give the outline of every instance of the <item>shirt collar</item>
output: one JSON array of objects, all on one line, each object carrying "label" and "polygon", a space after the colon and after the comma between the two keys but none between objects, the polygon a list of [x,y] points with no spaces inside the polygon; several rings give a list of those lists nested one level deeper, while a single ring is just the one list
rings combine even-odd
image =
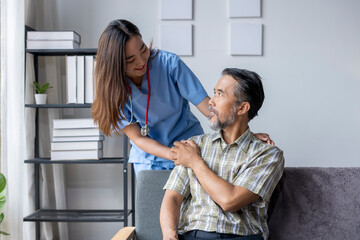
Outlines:
[{"label": "shirt collar", "polygon": [[[253,135],[249,128],[247,128],[247,130],[236,140],[232,143],[229,145],[233,144],[237,144],[244,152],[247,152]],[[222,146],[226,146],[227,145],[222,136],[222,131],[220,130],[215,133],[214,134],[212,138],[212,142],[217,141],[215,140],[220,140]]]}]

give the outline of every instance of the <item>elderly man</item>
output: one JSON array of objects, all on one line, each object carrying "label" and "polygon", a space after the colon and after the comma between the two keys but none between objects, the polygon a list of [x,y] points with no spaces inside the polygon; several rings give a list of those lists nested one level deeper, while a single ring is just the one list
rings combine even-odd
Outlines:
[{"label": "elderly man", "polygon": [[172,150],[172,159],[176,165],[164,187],[166,190],[160,211],[160,222],[163,235],[163,239],[183,239],[187,240],[204,239],[243,239],[250,240],[267,239],[269,232],[267,224],[267,209],[271,194],[282,175],[284,166],[283,152],[277,147],[265,143],[253,136],[248,126],[248,122],[256,116],[264,101],[264,93],[260,77],[255,73],[247,70],[237,69],[225,69],[214,90],[214,95],[209,102],[210,106],[209,122],[212,128],[218,132],[196,136],[186,141],[176,142]]}]

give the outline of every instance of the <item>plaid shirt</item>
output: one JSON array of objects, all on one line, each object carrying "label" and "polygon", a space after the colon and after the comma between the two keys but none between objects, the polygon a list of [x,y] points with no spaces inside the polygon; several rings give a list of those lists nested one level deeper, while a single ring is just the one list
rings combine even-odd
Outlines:
[{"label": "plaid shirt", "polygon": [[200,149],[202,158],[213,172],[230,183],[243,187],[260,196],[257,201],[235,212],[226,212],[210,198],[198,181],[194,172],[190,169],[179,165],[174,168],[164,188],[175,191],[184,196],[184,200],[181,207],[179,224],[178,229],[180,234],[186,232],[193,230],[200,230],[212,232],[242,235],[262,234],[263,238],[267,240],[269,232],[267,222],[267,208],[271,195],[283,172],[284,164],[283,152],[276,147],[265,143],[259,140],[248,129],[245,133],[237,139],[234,143],[227,145],[223,139],[220,132],[196,136],[192,138]]}]

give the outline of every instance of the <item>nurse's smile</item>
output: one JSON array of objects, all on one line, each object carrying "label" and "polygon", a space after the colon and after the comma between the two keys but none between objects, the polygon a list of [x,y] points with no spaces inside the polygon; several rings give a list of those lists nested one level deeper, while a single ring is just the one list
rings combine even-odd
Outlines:
[{"label": "nurse's smile", "polygon": [[135,70],[140,71],[142,71],[145,67],[145,63],[143,66],[139,68],[135,68]]}]

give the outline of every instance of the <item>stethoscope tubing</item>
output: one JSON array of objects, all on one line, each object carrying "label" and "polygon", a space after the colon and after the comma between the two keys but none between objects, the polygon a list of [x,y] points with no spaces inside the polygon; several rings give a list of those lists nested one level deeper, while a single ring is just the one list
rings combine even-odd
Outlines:
[{"label": "stethoscope tubing", "polygon": [[[151,89],[150,82],[149,67],[147,63],[147,74],[148,90],[148,94],[146,111],[145,120],[145,125],[146,126],[142,127],[141,135],[145,136],[148,134],[149,130],[148,126],[147,128],[148,121],[149,103],[150,105]],[[133,123],[133,110],[132,97],[132,93],[131,89],[127,83],[125,82],[127,88],[130,95],[129,96],[130,102],[131,118],[129,123],[127,124],[129,125]]]}]

